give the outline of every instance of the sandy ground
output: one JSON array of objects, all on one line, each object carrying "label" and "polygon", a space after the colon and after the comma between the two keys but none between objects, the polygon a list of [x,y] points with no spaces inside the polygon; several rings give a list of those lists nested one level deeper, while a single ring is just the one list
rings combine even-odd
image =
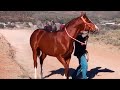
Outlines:
[{"label": "sandy ground", "polygon": [[[0,73],[0,78],[7,79],[5,78],[14,79],[27,79],[31,78],[34,79],[34,74],[33,61],[31,48],[29,43],[30,35],[31,35],[33,31],[31,30],[0,30],[0,32],[11,44],[15,49],[16,50],[16,54],[15,59],[14,61],[6,57],[2,56],[0,56],[1,60],[0,64],[3,68],[0,68],[2,73]],[[90,59],[88,63],[89,68],[88,69],[88,74],[89,78],[94,79],[120,79],[120,52],[115,50],[113,47],[109,47],[98,43],[88,43],[88,50],[90,55]],[[43,67],[43,74],[45,79],[63,79],[63,71],[64,69],[61,63],[54,57],[47,56],[47,57],[44,62]],[[70,75],[73,73],[74,69],[78,66],[78,62],[77,58],[72,55],[71,61],[70,64]],[[38,79],[40,79],[40,75],[39,58],[38,60],[38,64],[37,75]],[[8,65],[7,69],[4,68]],[[3,62],[2,60],[3,58],[4,60]],[[9,70],[9,74],[8,72]]]}]

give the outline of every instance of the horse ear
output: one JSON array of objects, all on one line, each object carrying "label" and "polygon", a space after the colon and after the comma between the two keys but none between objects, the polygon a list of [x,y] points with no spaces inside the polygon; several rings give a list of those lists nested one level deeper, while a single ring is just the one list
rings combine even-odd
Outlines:
[{"label": "horse ear", "polygon": [[85,14],[87,13],[82,11],[80,16],[82,16],[87,15]]},{"label": "horse ear", "polygon": [[84,12],[84,15],[86,15],[86,12]]}]

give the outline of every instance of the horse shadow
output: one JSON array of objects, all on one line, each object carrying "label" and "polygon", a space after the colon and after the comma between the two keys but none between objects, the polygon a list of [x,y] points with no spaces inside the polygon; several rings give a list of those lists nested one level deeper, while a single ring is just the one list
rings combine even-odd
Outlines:
[{"label": "horse shadow", "polygon": [[116,71],[114,71],[106,68],[102,69],[99,69],[102,67],[98,67],[94,68],[87,72],[87,75],[89,79],[91,79],[95,77],[95,75],[96,75],[101,72],[110,72],[111,73]]},{"label": "horse shadow", "polygon": [[[61,74],[63,77],[64,73],[64,68],[58,68],[60,69],[49,71],[52,73],[44,77],[45,78],[49,77],[55,74]],[[70,77],[72,74],[75,70],[76,69],[70,68],[69,69],[69,73]]]},{"label": "horse shadow", "polygon": [[[115,71],[105,68],[103,69],[99,69],[102,67],[97,67],[95,68],[94,68],[87,72],[87,75],[89,79],[91,79],[95,77],[95,75],[96,75],[101,72],[110,72],[111,73]],[[64,68],[58,68],[60,69],[49,71],[52,73],[50,74],[45,76],[44,79],[51,76],[55,74],[61,74],[63,77],[64,73]],[[69,76],[72,76],[73,72],[74,74],[75,69],[71,68],[69,68]],[[81,78],[81,72],[80,75],[78,77],[80,76]]]}]

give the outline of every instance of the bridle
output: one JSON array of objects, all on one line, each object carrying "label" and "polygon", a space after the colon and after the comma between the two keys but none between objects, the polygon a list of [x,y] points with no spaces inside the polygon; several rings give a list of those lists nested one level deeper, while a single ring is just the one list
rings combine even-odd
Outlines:
[{"label": "bridle", "polygon": [[[81,18],[85,25],[84,31],[86,27],[86,25],[91,28],[92,28],[90,25],[90,23],[86,22],[84,18],[83,19],[83,15]],[[89,30],[88,29],[88,31],[89,31]]]},{"label": "bridle", "polygon": [[[86,22],[82,16],[81,18],[83,22],[84,22],[85,26],[83,31],[85,31],[86,27],[87,24],[88,26],[88,27],[92,28],[89,24],[91,23]],[[82,43],[80,41],[76,39],[71,36],[70,35],[67,31],[66,27],[65,26],[65,31],[70,38],[80,43]],[[88,38],[86,41],[86,45],[88,40]],[[88,29],[88,33],[89,35],[89,31]]]}]

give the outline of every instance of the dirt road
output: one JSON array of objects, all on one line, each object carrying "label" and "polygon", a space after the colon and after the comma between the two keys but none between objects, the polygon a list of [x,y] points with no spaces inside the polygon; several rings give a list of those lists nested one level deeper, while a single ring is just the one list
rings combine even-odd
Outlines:
[{"label": "dirt road", "polygon": [[[103,46],[98,44],[92,43],[88,43],[88,49],[90,56],[90,60],[88,63],[89,67],[88,72],[88,76],[92,79],[120,79],[120,52],[117,52],[113,49],[108,48],[107,46]],[[15,49],[16,51],[16,55],[15,59],[18,64],[22,67],[20,70],[25,72],[24,75],[21,76],[22,79],[27,78],[29,79],[30,77],[33,78],[34,78],[34,74],[33,61],[31,48],[29,43],[30,35],[31,35],[33,31],[31,30],[0,30],[0,33],[4,35],[3,36],[7,37],[6,38],[11,44]],[[47,57],[44,62],[43,67],[43,71],[45,79],[63,79],[63,76],[60,74],[63,74],[63,67],[61,63],[55,58],[53,57],[47,56]],[[70,64],[70,74],[72,73],[77,66],[78,65],[78,61],[76,57],[72,56],[72,58]],[[40,78],[40,74],[39,59],[38,61],[38,65],[37,74],[38,78]],[[14,77],[10,77],[13,78],[14,80]],[[15,68],[18,66],[14,67]],[[20,73],[15,73],[18,74]]]}]

